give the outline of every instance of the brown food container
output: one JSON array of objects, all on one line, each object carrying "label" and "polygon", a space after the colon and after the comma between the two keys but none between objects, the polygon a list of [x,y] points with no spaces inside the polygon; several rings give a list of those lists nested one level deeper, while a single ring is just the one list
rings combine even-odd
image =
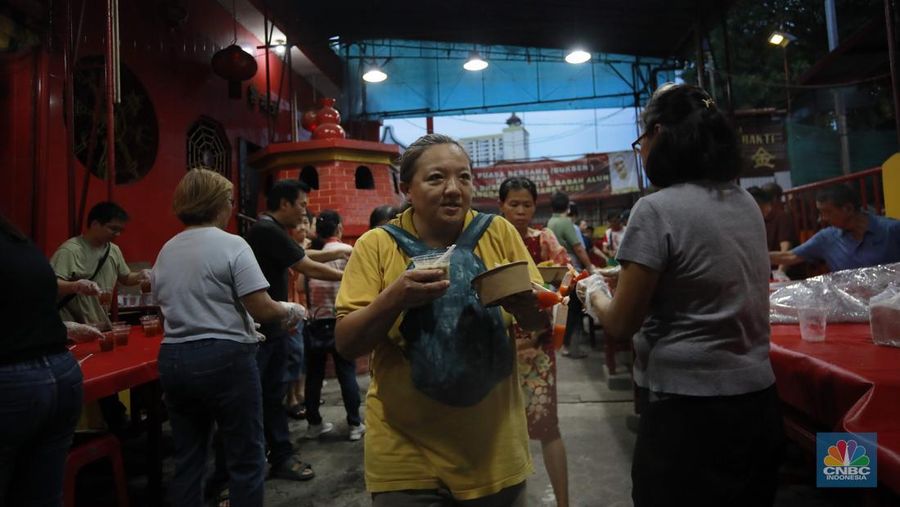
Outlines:
[{"label": "brown food container", "polygon": [[516,261],[484,272],[476,276],[472,281],[472,285],[479,294],[483,304],[487,306],[497,305],[501,300],[512,295],[524,292],[532,292],[531,281],[527,261]]}]

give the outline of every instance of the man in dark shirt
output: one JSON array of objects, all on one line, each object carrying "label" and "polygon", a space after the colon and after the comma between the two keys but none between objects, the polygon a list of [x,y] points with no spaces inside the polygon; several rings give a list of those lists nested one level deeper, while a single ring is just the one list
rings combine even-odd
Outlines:
[{"label": "man in dark shirt", "polygon": [[[785,212],[781,203],[775,195],[758,187],[751,187],[747,190],[757,203],[763,216],[766,230],[767,244],[767,251],[788,252],[796,243],[794,228],[790,215]],[[783,265],[772,265],[774,269],[784,273],[787,267]],[[800,273],[793,273],[795,279]]]},{"label": "man in dark shirt", "polygon": [[[247,233],[246,239],[253,251],[259,265],[270,286],[267,293],[276,301],[288,301],[288,269],[293,269],[311,278],[340,282],[343,272],[309,258],[303,248],[292,239],[287,231],[294,228],[306,214],[309,186],[297,180],[283,180],[276,183],[267,195],[267,210]],[[291,480],[308,480],[314,475],[310,466],[301,462],[294,452],[289,433],[287,415],[282,404],[286,395],[288,384],[284,381],[287,366],[289,330],[270,324],[261,326],[261,332],[267,339],[260,344],[257,359],[262,387],[264,432],[269,450],[268,458],[271,465],[271,476]]]}]

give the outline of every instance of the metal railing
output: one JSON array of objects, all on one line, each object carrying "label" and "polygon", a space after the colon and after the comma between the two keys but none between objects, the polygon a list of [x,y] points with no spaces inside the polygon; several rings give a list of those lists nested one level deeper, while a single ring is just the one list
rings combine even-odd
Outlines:
[{"label": "metal railing", "polygon": [[815,205],[815,196],[818,190],[837,184],[849,185],[859,193],[861,208],[880,215],[884,215],[884,202],[882,176],[882,167],[876,167],[850,174],[795,187],[784,192],[785,202],[792,215],[796,236],[801,243],[810,238],[820,227],[818,220],[818,212]]}]

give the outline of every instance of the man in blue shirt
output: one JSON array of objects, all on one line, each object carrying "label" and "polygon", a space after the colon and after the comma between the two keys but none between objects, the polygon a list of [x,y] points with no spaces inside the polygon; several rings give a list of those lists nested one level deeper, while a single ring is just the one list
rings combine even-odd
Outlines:
[{"label": "man in blue shirt", "polygon": [[809,240],[788,252],[769,252],[772,264],[792,265],[807,261],[824,261],[831,271],[836,271],[891,263],[900,262],[900,221],[880,216],[872,215],[861,211],[857,195],[852,189],[843,184],[823,189],[816,195],[816,205],[822,222],[830,225],[817,233]]}]

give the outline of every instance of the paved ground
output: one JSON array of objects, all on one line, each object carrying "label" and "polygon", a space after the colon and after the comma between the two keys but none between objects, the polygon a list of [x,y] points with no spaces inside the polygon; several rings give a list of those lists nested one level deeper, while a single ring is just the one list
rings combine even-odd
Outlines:
[{"label": "paved ground", "polygon": [[[635,436],[632,430],[636,422],[630,390],[609,390],[602,366],[602,355],[593,351],[588,359],[574,360],[561,357],[559,363],[559,411],[561,430],[568,452],[572,505],[582,507],[611,507],[631,505],[630,465]],[[299,443],[303,458],[313,464],[318,477],[305,484],[273,479],[266,483],[266,507],[361,507],[370,505],[370,499],[364,490],[362,456],[364,443],[347,441],[347,428],[336,380],[330,380],[324,390],[323,417],[336,424],[335,431],[317,441],[300,440],[306,429],[306,422],[291,422],[291,431]],[[776,505],[780,507],[845,507],[864,504],[864,498],[852,491],[818,490],[814,487],[812,463],[794,448],[782,474],[783,478]],[[536,472],[529,480],[527,490],[528,506],[547,507],[555,505],[537,441],[531,444]],[[92,477],[90,472],[82,481],[86,487],[80,487],[79,505],[114,505],[114,501],[108,499],[110,482],[108,477]],[[140,442],[127,446],[126,463],[130,475],[140,474]],[[131,483],[133,505],[147,505],[142,494],[144,480],[138,476]],[[900,499],[882,494],[882,505],[900,505]],[[361,388],[364,392],[369,378],[360,376]],[[165,467],[167,477],[173,472],[170,458]],[[102,469],[93,475],[106,475]]]}]

